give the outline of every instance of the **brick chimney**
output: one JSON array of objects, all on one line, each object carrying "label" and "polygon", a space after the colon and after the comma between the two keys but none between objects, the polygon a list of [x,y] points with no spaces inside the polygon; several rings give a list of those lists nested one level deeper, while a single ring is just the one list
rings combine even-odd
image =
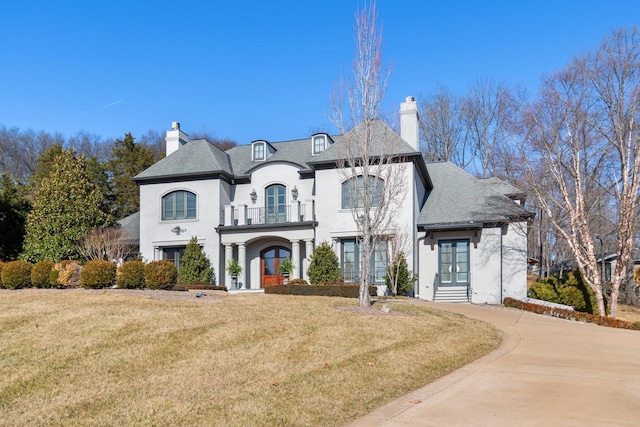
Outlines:
[{"label": "brick chimney", "polygon": [[401,138],[411,145],[416,151],[419,151],[419,118],[417,104],[413,96],[408,96],[405,102],[401,103],[400,108],[400,112]]},{"label": "brick chimney", "polygon": [[171,130],[167,130],[165,139],[166,145],[166,156],[168,156],[179,149],[179,148],[187,143],[189,139],[187,134],[180,130],[180,122],[172,122]]}]

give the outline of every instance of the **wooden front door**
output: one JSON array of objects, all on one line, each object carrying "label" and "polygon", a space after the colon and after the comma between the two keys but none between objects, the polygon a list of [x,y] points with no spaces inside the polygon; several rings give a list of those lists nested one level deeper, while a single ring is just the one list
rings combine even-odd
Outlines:
[{"label": "wooden front door", "polygon": [[283,284],[284,277],[280,275],[278,271],[281,260],[291,256],[290,250],[283,247],[275,246],[266,249],[261,252],[261,257],[262,285],[263,287]]}]

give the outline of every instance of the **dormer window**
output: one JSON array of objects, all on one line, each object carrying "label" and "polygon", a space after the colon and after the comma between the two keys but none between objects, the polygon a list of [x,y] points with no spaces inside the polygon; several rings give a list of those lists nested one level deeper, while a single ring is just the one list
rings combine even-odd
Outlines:
[{"label": "dormer window", "polygon": [[253,142],[252,159],[254,161],[264,161],[266,157],[265,142],[263,141]]},{"label": "dormer window", "polygon": [[327,146],[327,136],[324,134],[317,134],[319,135],[314,135],[312,138],[312,151],[313,155],[317,155],[320,154],[326,150]]}]

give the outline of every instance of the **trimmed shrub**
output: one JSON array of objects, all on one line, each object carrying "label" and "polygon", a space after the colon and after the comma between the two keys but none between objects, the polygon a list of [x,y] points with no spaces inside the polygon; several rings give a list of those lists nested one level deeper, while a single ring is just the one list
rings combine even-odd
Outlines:
[{"label": "trimmed shrub", "polygon": [[173,262],[164,260],[160,260],[158,261],[153,261],[145,266],[145,283],[148,288],[153,289],[171,289],[173,285],[175,285],[177,277],[177,270]]},{"label": "trimmed shrub", "polygon": [[26,261],[20,260],[8,262],[4,265],[1,272],[2,284],[4,288],[13,289],[17,289],[29,287],[31,286],[31,276],[32,264]]},{"label": "trimmed shrub", "polygon": [[145,287],[145,275],[144,277],[145,264],[141,261],[127,261],[117,269],[116,284],[118,288],[132,289]]},{"label": "trimmed shrub", "polygon": [[31,274],[31,282],[33,287],[40,288],[49,288],[53,285],[51,285],[50,277],[54,267],[54,263],[51,261],[40,261],[35,264],[32,269]]},{"label": "trimmed shrub", "polygon": [[54,269],[50,277],[52,281],[52,286],[60,288],[70,288],[79,287],[80,283],[80,276],[82,267],[78,262],[71,260],[64,260],[55,264]]},{"label": "trimmed shrub", "polygon": [[97,289],[115,286],[116,282],[116,272],[117,268],[115,264],[112,262],[104,260],[92,260],[87,262],[81,271],[80,276],[80,283],[82,287],[90,289]]},{"label": "trimmed shrub", "polygon": [[227,287],[223,286],[212,285],[211,283],[198,282],[191,284],[177,284],[170,289],[173,291],[177,291],[200,290],[211,290],[209,291],[218,290],[227,291]]},{"label": "trimmed shrub", "polygon": [[299,278],[295,278],[297,279],[293,279],[288,282],[288,285],[309,285],[309,284],[305,279]]},{"label": "trimmed shrub", "polygon": [[213,283],[213,271],[210,260],[205,254],[199,244],[196,236],[194,236],[187,245],[180,259],[180,269],[178,272],[178,284],[192,284],[198,282]]},{"label": "trimmed shrub", "polygon": [[310,283],[315,284],[336,284],[341,283],[342,279],[340,270],[339,261],[337,256],[329,243],[325,241],[320,244],[314,251],[310,258],[310,262],[307,271]]},{"label": "trimmed shrub", "polygon": [[[277,285],[273,286],[268,286],[264,288],[265,294],[279,294],[302,295],[328,296],[335,297],[359,298],[359,285]],[[369,290],[370,296],[377,296],[377,286],[369,286]]]}]

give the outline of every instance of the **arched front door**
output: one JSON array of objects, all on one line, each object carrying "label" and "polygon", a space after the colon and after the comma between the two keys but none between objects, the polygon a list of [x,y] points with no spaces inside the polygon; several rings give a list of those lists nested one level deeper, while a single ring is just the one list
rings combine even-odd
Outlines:
[{"label": "arched front door", "polygon": [[262,278],[261,282],[263,287],[283,284],[284,277],[279,274],[278,270],[281,260],[291,256],[290,250],[284,247],[274,246],[266,249],[261,252],[261,264]]}]

